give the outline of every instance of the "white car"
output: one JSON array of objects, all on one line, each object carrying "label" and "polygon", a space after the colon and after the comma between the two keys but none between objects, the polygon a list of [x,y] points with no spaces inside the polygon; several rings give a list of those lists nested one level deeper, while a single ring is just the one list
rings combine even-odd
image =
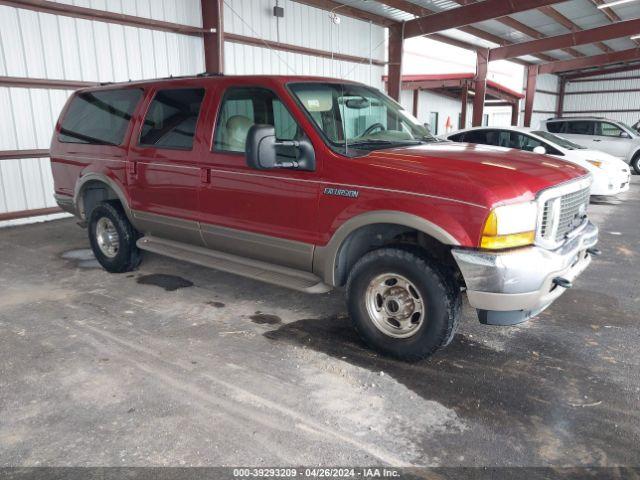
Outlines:
[{"label": "white car", "polygon": [[640,134],[633,128],[622,122],[603,118],[589,117],[573,117],[569,118],[553,118],[541,122],[539,129],[560,135],[586,148],[595,149],[608,153],[630,164],[639,175],[640,173]]},{"label": "white car", "polygon": [[629,189],[630,175],[630,169],[626,162],[604,152],[585,148],[557,135],[544,131],[513,127],[477,127],[456,132],[442,137],[450,141],[489,145],[516,149],[550,155],[580,166],[592,173],[593,179],[591,195],[616,195]]}]

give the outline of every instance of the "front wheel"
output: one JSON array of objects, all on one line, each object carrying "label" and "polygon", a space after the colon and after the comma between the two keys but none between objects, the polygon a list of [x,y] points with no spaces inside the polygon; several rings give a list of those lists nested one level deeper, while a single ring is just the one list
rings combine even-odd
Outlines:
[{"label": "front wheel", "polygon": [[631,166],[632,166],[636,173],[636,174],[640,175],[640,153],[636,153],[631,162]]},{"label": "front wheel", "polygon": [[361,258],[352,269],[347,284],[347,297],[349,313],[356,329],[365,342],[373,348],[391,356],[405,360],[414,361],[426,358],[450,342],[453,337],[460,314],[461,297],[459,292],[446,277],[435,268],[418,252],[401,248],[383,248],[368,253]]},{"label": "front wheel", "polygon": [[88,228],[89,238],[94,255],[104,269],[112,273],[121,273],[133,270],[138,266],[141,260],[141,253],[136,245],[137,233],[129,221],[120,205],[109,202],[101,202],[91,212]]}]

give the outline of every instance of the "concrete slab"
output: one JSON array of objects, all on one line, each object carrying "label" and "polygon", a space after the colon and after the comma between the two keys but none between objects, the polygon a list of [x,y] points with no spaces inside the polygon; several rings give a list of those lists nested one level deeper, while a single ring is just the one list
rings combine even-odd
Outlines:
[{"label": "concrete slab", "polygon": [[427,361],[412,365],[386,359],[363,347],[349,325],[342,294],[306,295],[148,254],[138,272],[113,276],[100,269],[88,250],[87,233],[68,220],[0,230],[0,466],[88,466],[337,465],[526,466],[637,465],[640,440],[640,328],[638,324],[640,178],[635,177],[631,190],[619,204],[599,201],[590,212],[600,226],[602,254],[572,289],[536,320],[511,328],[481,326],[468,308],[453,344]]}]

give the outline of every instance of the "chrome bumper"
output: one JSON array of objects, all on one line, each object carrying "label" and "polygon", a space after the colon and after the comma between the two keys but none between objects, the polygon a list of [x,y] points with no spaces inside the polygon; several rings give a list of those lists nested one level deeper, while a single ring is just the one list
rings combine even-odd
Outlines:
[{"label": "chrome bumper", "polygon": [[591,261],[591,255],[586,251],[598,242],[598,228],[589,221],[557,250],[550,250],[534,246],[502,252],[489,252],[454,248],[452,252],[465,280],[468,298],[471,305],[478,310],[479,319],[483,323],[499,325],[511,325],[520,323],[541,312],[567,289],[553,282],[558,277],[572,281],[585,270]]}]

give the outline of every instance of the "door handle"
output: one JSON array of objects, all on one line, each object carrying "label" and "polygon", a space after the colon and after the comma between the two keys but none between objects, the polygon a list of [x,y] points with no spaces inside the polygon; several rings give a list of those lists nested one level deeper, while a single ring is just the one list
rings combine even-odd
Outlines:
[{"label": "door handle", "polygon": [[211,176],[210,169],[208,168],[201,168],[200,171],[200,177],[201,183],[205,184],[209,184],[211,181]]},{"label": "door handle", "polygon": [[129,174],[133,176],[137,175],[137,162],[133,161],[129,161],[127,164],[127,169]]},{"label": "door handle", "polygon": [[594,142],[600,142],[603,140],[597,139],[593,139]]}]

